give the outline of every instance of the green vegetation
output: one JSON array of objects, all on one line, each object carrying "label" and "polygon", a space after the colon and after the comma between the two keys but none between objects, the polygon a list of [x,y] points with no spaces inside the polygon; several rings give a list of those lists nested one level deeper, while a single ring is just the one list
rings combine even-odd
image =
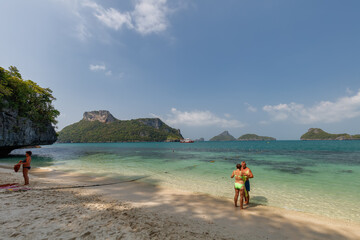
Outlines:
[{"label": "green vegetation", "polygon": [[331,134],[326,132],[321,129],[317,128],[310,128],[307,133],[303,134],[300,139],[303,140],[360,140],[360,135],[350,135],[346,133],[340,134]]},{"label": "green vegetation", "polygon": [[276,140],[275,138],[271,137],[263,136],[259,136],[255,134],[246,134],[241,136],[237,139],[240,141],[269,141]]},{"label": "green vegetation", "polygon": [[209,141],[236,141],[236,137],[235,139],[232,135],[230,135],[228,131],[224,131],[224,132],[210,139]]},{"label": "green vegetation", "polygon": [[142,142],[155,141],[153,142],[162,141],[178,141],[183,138],[179,130],[174,129],[161,122],[162,123],[160,127],[156,128],[152,126],[143,123],[153,120],[151,119],[136,119],[134,120],[116,120],[110,123],[104,123],[97,121],[92,121],[82,120],[66,127],[58,133],[58,142],[74,142],[78,143],[97,142]]},{"label": "green vegetation", "polygon": [[0,110],[9,109],[18,111],[18,116],[28,118],[40,127],[49,123],[57,124],[56,117],[61,113],[53,107],[52,102],[55,98],[53,97],[52,92],[49,88],[43,88],[39,86],[34,82],[30,80],[23,80],[21,75],[16,67],[12,66],[7,70],[1,67],[0,68]]}]

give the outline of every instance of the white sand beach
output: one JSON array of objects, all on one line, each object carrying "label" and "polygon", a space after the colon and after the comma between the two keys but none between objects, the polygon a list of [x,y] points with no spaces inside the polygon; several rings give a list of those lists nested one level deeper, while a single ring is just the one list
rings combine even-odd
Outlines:
[{"label": "white sand beach", "polygon": [[[216,198],[206,195],[156,187],[147,184],[135,182],[126,182],[110,185],[66,189],[46,190],[50,188],[88,185],[113,182],[109,180],[92,178],[56,172],[41,171],[37,169],[33,170],[30,179],[30,190],[17,192],[9,191],[0,191],[0,239],[360,239],[360,223],[327,218],[315,215],[272,207],[249,204],[243,211],[233,206],[233,202],[229,200]],[[16,182],[23,184],[22,172],[15,173],[10,169],[0,168],[0,184],[12,183]]]}]

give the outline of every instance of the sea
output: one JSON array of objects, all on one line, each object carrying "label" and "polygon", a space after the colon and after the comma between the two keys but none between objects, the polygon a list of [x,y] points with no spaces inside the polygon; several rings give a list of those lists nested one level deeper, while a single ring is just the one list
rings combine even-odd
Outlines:
[{"label": "sea", "polygon": [[206,141],[191,143],[166,143],[162,142],[142,143],[87,143],[55,144],[35,149],[22,149],[14,150],[9,157],[0,159],[0,164],[11,166],[24,158],[25,150],[33,151],[32,168],[46,168],[52,170],[70,172],[92,176],[99,176],[114,179],[133,179],[144,177],[141,181],[151,184],[229,199],[234,199],[234,179],[230,178],[236,164],[245,161],[254,174],[254,178],[250,180],[251,184],[251,204],[264,205],[310,213],[338,219],[360,222],[360,141],[254,141],[210,142]]}]

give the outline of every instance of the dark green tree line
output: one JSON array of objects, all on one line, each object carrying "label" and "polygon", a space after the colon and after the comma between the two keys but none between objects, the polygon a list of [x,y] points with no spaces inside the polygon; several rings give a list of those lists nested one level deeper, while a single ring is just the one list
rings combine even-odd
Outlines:
[{"label": "dark green tree line", "polygon": [[19,71],[15,66],[10,66],[8,71],[0,66],[0,112],[5,108],[10,108],[18,111],[19,117],[26,117],[40,125],[49,123],[49,122],[55,125],[57,123],[56,118],[60,114],[58,110],[56,110],[52,104],[52,101],[56,100],[52,94],[52,90],[48,88],[42,88],[34,82],[30,80],[23,80]]}]

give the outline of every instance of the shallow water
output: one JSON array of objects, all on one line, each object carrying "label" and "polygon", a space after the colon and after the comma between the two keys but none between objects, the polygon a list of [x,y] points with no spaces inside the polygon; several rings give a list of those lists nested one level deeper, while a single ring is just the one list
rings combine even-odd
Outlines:
[{"label": "shallow water", "polygon": [[[360,222],[359,204],[360,200],[360,141],[266,141],[264,142],[200,142],[191,144],[169,143],[99,143],[77,144],[56,144],[38,149],[30,149],[34,153],[32,167],[47,167],[58,170],[67,171],[74,171],[84,174],[120,178],[138,176],[150,176],[142,180],[155,184],[232,199],[233,195],[233,180],[230,176],[236,164],[244,160],[255,176],[251,181],[251,202],[294,210],[314,213],[335,218],[347,219]],[[0,160],[0,164],[12,165],[24,157],[25,149],[13,151],[10,157]]]}]

